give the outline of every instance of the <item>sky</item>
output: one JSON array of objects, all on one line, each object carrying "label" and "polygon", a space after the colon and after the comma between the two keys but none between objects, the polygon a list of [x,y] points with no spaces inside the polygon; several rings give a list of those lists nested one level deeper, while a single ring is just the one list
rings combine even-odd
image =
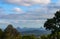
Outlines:
[{"label": "sky", "polygon": [[7,27],[8,24],[12,24],[14,27],[18,27],[23,28],[23,27],[32,28],[38,28],[43,27],[46,20],[50,18],[54,17],[55,12],[60,9],[60,0],[0,0],[0,28],[4,28]]}]

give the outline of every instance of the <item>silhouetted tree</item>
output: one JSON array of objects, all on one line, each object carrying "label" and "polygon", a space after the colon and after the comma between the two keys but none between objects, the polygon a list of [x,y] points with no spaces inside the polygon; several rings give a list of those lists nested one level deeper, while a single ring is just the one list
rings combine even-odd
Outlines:
[{"label": "silhouetted tree", "polygon": [[4,31],[4,38],[2,39],[21,39],[20,31],[19,33],[15,28],[14,29],[12,25],[8,25],[8,26]]},{"label": "silhouetted tree", "polygon": [[0,39],[2,39],[3,32],[1,28],[0,31]]},{"label": "silhouetted tree", "polygon": [[52,34],[54,33],[57,34],[57,39],[60,39],[59,37],[60,27],[60,11],[58,11],[56,12],[54,17],[50,19],[47,19],[47,20],[44,25],[45,28],[49,30],[51,30]]}]

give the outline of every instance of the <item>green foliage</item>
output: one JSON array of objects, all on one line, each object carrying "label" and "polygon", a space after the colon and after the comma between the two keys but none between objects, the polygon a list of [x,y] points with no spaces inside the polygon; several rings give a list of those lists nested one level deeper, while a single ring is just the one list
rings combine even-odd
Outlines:
[{"label": "green foliage", "polygon": [[47,19],[47,20],[44,25],[45,28],[49,30],[51,30],[52,33],[51,34],[53,39],[58,38],[56,39],[60,39],[59,35],[60,29],[60,11],[58,11],[56,12],[54,17],[50,19]]},{"label": "green foliage", "polygon": [[44,35],[39,38],[43,39],[47,39],[48,38]]},{"label": "green foliage", "polygon": [[51,30],[53,33],[53,31],[56,32],[60,32],[60,11],[57,11],[54,17],[50,19],[47,19],[47,20],[44,25],[45,28]]}]

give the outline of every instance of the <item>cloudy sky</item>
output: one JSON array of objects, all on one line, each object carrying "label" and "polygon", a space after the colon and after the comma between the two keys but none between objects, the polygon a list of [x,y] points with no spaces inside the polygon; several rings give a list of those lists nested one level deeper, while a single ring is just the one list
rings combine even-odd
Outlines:
[{"label": "cloudy sky", "polygon": [[60,9],[60,0],[0,0],[0,28],[4,28],[9,24],[15,25],[13,26],[15,27],[19,27],[24,28],[22,27],[34,28],[38,28],[44,25],[44,23],[48,18],[52,18],[53,17],[55,12]]}]

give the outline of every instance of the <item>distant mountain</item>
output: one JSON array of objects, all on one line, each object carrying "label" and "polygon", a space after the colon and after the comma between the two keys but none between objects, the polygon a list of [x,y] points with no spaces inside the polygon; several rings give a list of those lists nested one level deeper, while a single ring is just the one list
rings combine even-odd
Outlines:
[{"label": "distant mountain", "polygon": [[21,32],[23,36],[24,35],[26,34],[27,35],[32,35],[32,34],[36,36],[38,36],[50,34],[50,32],[49,31],[41,30],[33,30],[29,31],[27,31]]},{"label": "distant mountain", "polygon": [[19,27],[15,28],[20,32],[23,30]]},{"label": "distant mountain", "polygon": [[42,27],[38,28],[29,28],[25,27],[23,28],[17,27],[16,29],[21,32],[24,31],[36,30],[46,30]]},{"label": "distant mountain", "polygon": [[20,33],[21,32],[22,35],[26,35],[24,34],[28,35],[32,35],[33,34],[37,36],[45,35],[50,34],[50,31],[47,31],[41,27],[42,28],[24,28],[22,29],[18,27],[17,29]]}]

